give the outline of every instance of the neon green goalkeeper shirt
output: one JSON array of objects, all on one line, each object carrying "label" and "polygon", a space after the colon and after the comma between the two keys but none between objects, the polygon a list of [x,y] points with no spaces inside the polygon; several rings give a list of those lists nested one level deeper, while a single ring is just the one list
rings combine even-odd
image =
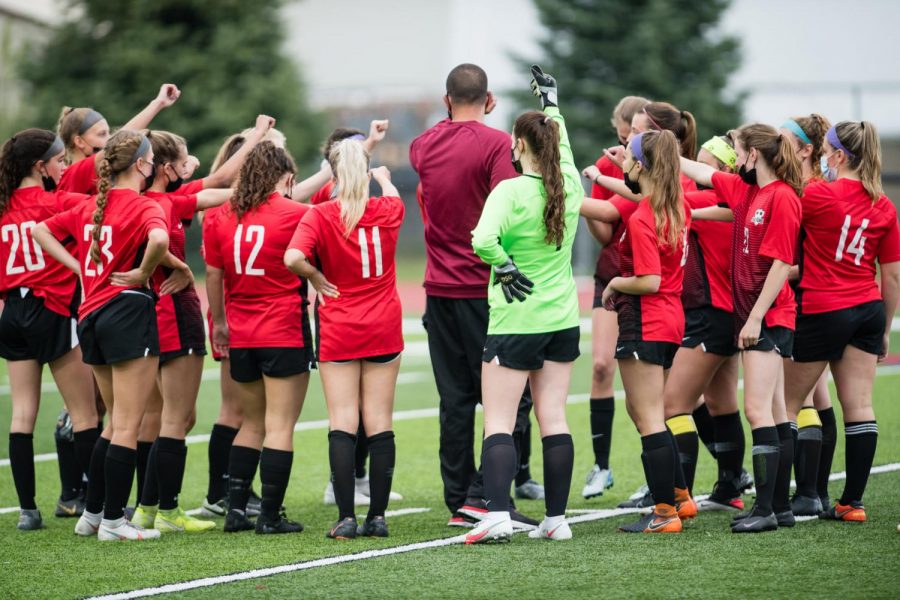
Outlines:
[{"label": "neon green goalkeeper shirt", "polygon": [[553,332],[578,326],[579,318],[577,292],[571,265],[572,251],[584,192],[571,150],[563,118],[557,107],[547,107],[544,112],[558,123],[560,134],[560,152],[565,198],[565,229],[564,238],[559,248],[545,241],[546,231],[543,220],[546,196],[542,179],[535,175],[524,175],[498,183],[487,199],[480,219],[472,234],[472,246],[482,260],[492,266],[501,266],[511,257],[520,271],[534,283],[533,293],[522,302],[507,303],[500,285],[494,285],[494,275],[492,270],[488,291],[490,314],[488,334],[525,334]]}]

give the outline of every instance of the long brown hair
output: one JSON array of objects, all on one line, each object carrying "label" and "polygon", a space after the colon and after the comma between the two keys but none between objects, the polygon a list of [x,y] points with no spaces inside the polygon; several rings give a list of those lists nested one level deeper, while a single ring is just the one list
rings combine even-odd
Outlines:
[{"label": "long brown hair", "polygon": [[36,162],[40,161],[50,149],[57,137],[53,132],[43,129],[31,128],[16,133],[0,147],[0,216],[5,212],[13,193],[21,184],[23,179],[29,175]]},{"label": "long brown hair", "polygon": [[790,141],[782,134],[772,126],[757,123],[741,127],[738,131],[738,140],[746,151],[756,149],[764,161],[772,170],[776,177],[791,186],[798,196],[802,195],[804,184],[802,174],[802,167]]},{"label": "long brown hair", "polygon": [[187,145],[186,140],[181,136],[167,131],[159,130],[152,130],[145,133],[150,142],[154,153],[154,163],[159,166],[163,166],[167,163],[176,163],[185,151],[186,153]]},{"label": "long brown hair", "polygon": [[680,143],[680,156],[693,160],[697,155],[697,134],[695,117],[689,112],[680,110],[668,102],[651,102],[644,107],[643,111],[649,118],[654,129],[662,129],[672,131]]},{"label": "long brown hair", "polygon": [[296,167],[293,160],[284,149],[277,147],[271,142],[266,141],[258,144],[251,150],[243,164],[238,177],[238,181],[235,192],[231,199],[231,206],[239,220],[249,211],[263,204],[274,190],[279,179],[286,173],[296,173]]},{"label": "long brown hair", "polygon": [[565,216],[565,194],[561,169],[559,148],[560,140],[559,126],[552,118],[539,111],[529,111],[519,116],[514,124],[513,133],[515,138],[525,140],[535,157],[536,166],[541,173],[546,200],[543,215],[546,243],[560,247],[564,238],[566,229]]},{"label": "long brown hair", "polygon": [[118,175],[130,168],[137,161],[135,155],[145,137],[142,133],[129,130],[120,130],[110,137],[104,149],[104,155],[99,165],[97,186],[96,207],[92,217],[93,226],[90,253],[91,260],[99,265],[101,261],[100,239],[105,210],[108,199],[108,191]]},{"label": "long brown hair", "polygon": [[810,158],[814,173],[819,165],[823,150],[825,135],[831,125],[827,118],[817,113],[813,113],[806,116],[794,117],[793,120],[798,124],[809,139],[812,146],[812,152]]},{"label": "long brown hair", "polygon": [[651,131],[641,134],[641,147],[644,160],[643,167],[653,184],[653,192],[650,198],[650,205],[654,214],[657,238],[669,248],[676,249],[684,234],[685,224],[683,190],[680,180],[679,143],[674,133],[668,130]]},{"label": "long brown hair", "polygon": [[881,174],[881,164],[882,158],[880,140],[875,126],[870,122],[863,121],[859,122],[844,121],[839,123],[835,126],[835,132],[842,145],[855,156],[848,156],[848,166],[857,173],[863,186],[874,203],[883,193]]}]

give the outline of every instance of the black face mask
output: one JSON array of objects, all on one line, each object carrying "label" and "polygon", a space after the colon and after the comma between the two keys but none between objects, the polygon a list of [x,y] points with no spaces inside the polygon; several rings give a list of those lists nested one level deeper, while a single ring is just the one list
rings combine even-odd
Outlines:
[{"label": "black face mask", "polygon": [[748,170],[746,168],[746,163],[739,168],[738,174],[745,183],[749,185],[756,186],[757,184],[757,173],[755,168]]},{"label": "black face mask", "polygon": [[511,151],[511,161],[514,169],[518,174],[522,174],[523,172],[522,164],[520,159],[516,159],[514,152],[515,148],[511,148],[510,153]]},{"label": "black face mask", "polygon": [[173,193],[177,191],[183,184],[183,178],[179,176],[176,180],[168,182],[165,189],[167,193]]},{"label": "black face mask", "polygon": [[151,171],[150,175],[146,176],[145,178],[143,190],[148,190],[152,185],[154,181],[156,174],[156,164],[152,162],[151,167]]},{"label": "black face mask", "polygon": [[623,173],[624,177],[624,182],[626,186],[633,194],[638,195],[641,193],[641,187],[639,181],[635,180],[631,180],[629,176],[629,172]]},{"label": "black face mask", "polygon": [[696,186],[698,191],[702,191],[709,190],[713,189],[713,187],[697,183]]},{"label": "black face mask", "polygon": [[104,149],[100,147],[92,147],[92,152],[91,156],[100,152]]},{"label": "black face mask", "polygon": [[43,173],[42,174],[42,181],[43,187],[45,191],[50,192],[56,190],[57,185],[53,178]]}]

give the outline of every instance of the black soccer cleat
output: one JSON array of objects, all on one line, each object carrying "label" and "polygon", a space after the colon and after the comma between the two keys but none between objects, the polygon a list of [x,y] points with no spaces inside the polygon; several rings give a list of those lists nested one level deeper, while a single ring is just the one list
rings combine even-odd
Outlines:
[{"label": "black soccer cleat", "polygon": [[790,504],[791,512],[796,516],[817,516],[823,512],[823,506],[818,496],[813,497],[797,494],[791,500]]},{"label": "black soccer cleat", "polygon": [[236,510],[229,510],[225,517],[224,530],[226,532],[237,532],[251,530],[255,528],[253,521],[249,519],[246,513]]},{"label": "black soccer cleat", "polygon": [[758,533],[777,530],[779,525],[778,520],[774,512],[768,514],[764,514],[754,508],[749,515],[742,519],[733,523],[731,529],[733,533]]},{"label": "black soccer cleat", "polygon": [[796,523],[795,515],[790,509],[786,509],[788,510],[777,512],[775,514],[777,522],[779,528],[785,527],[786,528],[794,527]]},{"label": "black soccer cleat", "polygon": [[355,518],[351,517],[347,517],[338,521],[337,521],[331,529],[326,533],[326,537],[339,540],[351,540],[357,538],[358,524]]},{"label": "black soccer cleat", "polygon": [[371,519],[367,518],[357,529],[357,535],[367,537],[379,537],[384,538],[388,537],[388,528],[384,516],[378,516]]},{"label": "black soccer cleat", "polygon": [[283,512],[275,519],[270,520],[261,515],[257,519],[255,529],[257,534],[274,534],[297,533],[302,532],[304,528],[301,523],[289,520]]},{"label": "black soccer cleat", "polygon": [[510,508],[509,512],[512,526],[515,531],[530,531],[536,529],[540,524],[540,522],[525,515],[519,512],[515,508]]},{"label": "black soccer cleat", "polygon": [[618,506],[618,508],[647,508],[655,506],[655,502],[651,493],[648,490],[642,497],[635,499],[631,499],[621,502]]}]

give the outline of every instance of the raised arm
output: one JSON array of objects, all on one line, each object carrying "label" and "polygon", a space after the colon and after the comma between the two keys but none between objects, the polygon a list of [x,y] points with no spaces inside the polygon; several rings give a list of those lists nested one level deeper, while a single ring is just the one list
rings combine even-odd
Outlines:
[{"label": "raised arm", "polygon": [[733,212],[730,208],[718,206],[709,206],[704,208],[694,209],[691,212],[691,216],[693,220],[706,221],[733,222],[734,218]]},{"label": "raised arm", "polygon": [[201,211],[221,205],[228,201],[232,197],[234,190],[231,188],[214,188],[210,189],[204,189],[197,193],[197,210]]},{"label": "raised arm", "polygon": [[246,137],[244,143],[233,156],[220,166],[218,170],[203,179],[203,185],[205,189],[212,188],[223,188],[229,186],[238,173],[247,155],[263,138],[270,128],[274,127],[275,119],[266,115],[258,115],[254,129]]},{"label": "raised arm", "polygon": [[712,187],[712,177],[716,170],[711,166],[682,157],[680,159],[680,165],[682,173],[700,185]]},{"label": "raised arm", "polygon": [[175,84],[165,83],[161,87],[156,97],[142,110],[121,127],[122,129],[135,130],[139,130],[148,128],[153,119],[164,109],[173,105],[180,96],[181,92]]},{"label": "raised arm", "polygon": [[597,185],[609,190],[618,195],[635,202],[639,202],[643,199],[641,195],[632,193],[625,184],[623,180],[605,175],[604,176],[594,164],[582,170],[582,175]]},{"label": "raised arm", "polygon": [[295,184],[292,190],[291,199],[298,202],[304,203],[309,201],[313,194],[332,179],[333,175],[331,168],[327,160],[323,160],[318,171],[309,177]]},{"label": "raised arm", "polygon": [[373,179],[379,184],[382,192],[382,196],[399,196],[399,192],[392,182],[389,170],[384,166],[380,166],[370,171]]},{"label": "raised arm", "polygon": [[591,198],[585,198],[580,208],[580,214],[587,219],[599,221],[610,224],[615,223],[622,218],[617,208],[610,201]]},{"label": "raised arm", "polygon": [[389,126],[389,120],[373,120],[370,125],[369,135],[363,144],[367,152],[371,153],[375,146],[384,139]]}]

